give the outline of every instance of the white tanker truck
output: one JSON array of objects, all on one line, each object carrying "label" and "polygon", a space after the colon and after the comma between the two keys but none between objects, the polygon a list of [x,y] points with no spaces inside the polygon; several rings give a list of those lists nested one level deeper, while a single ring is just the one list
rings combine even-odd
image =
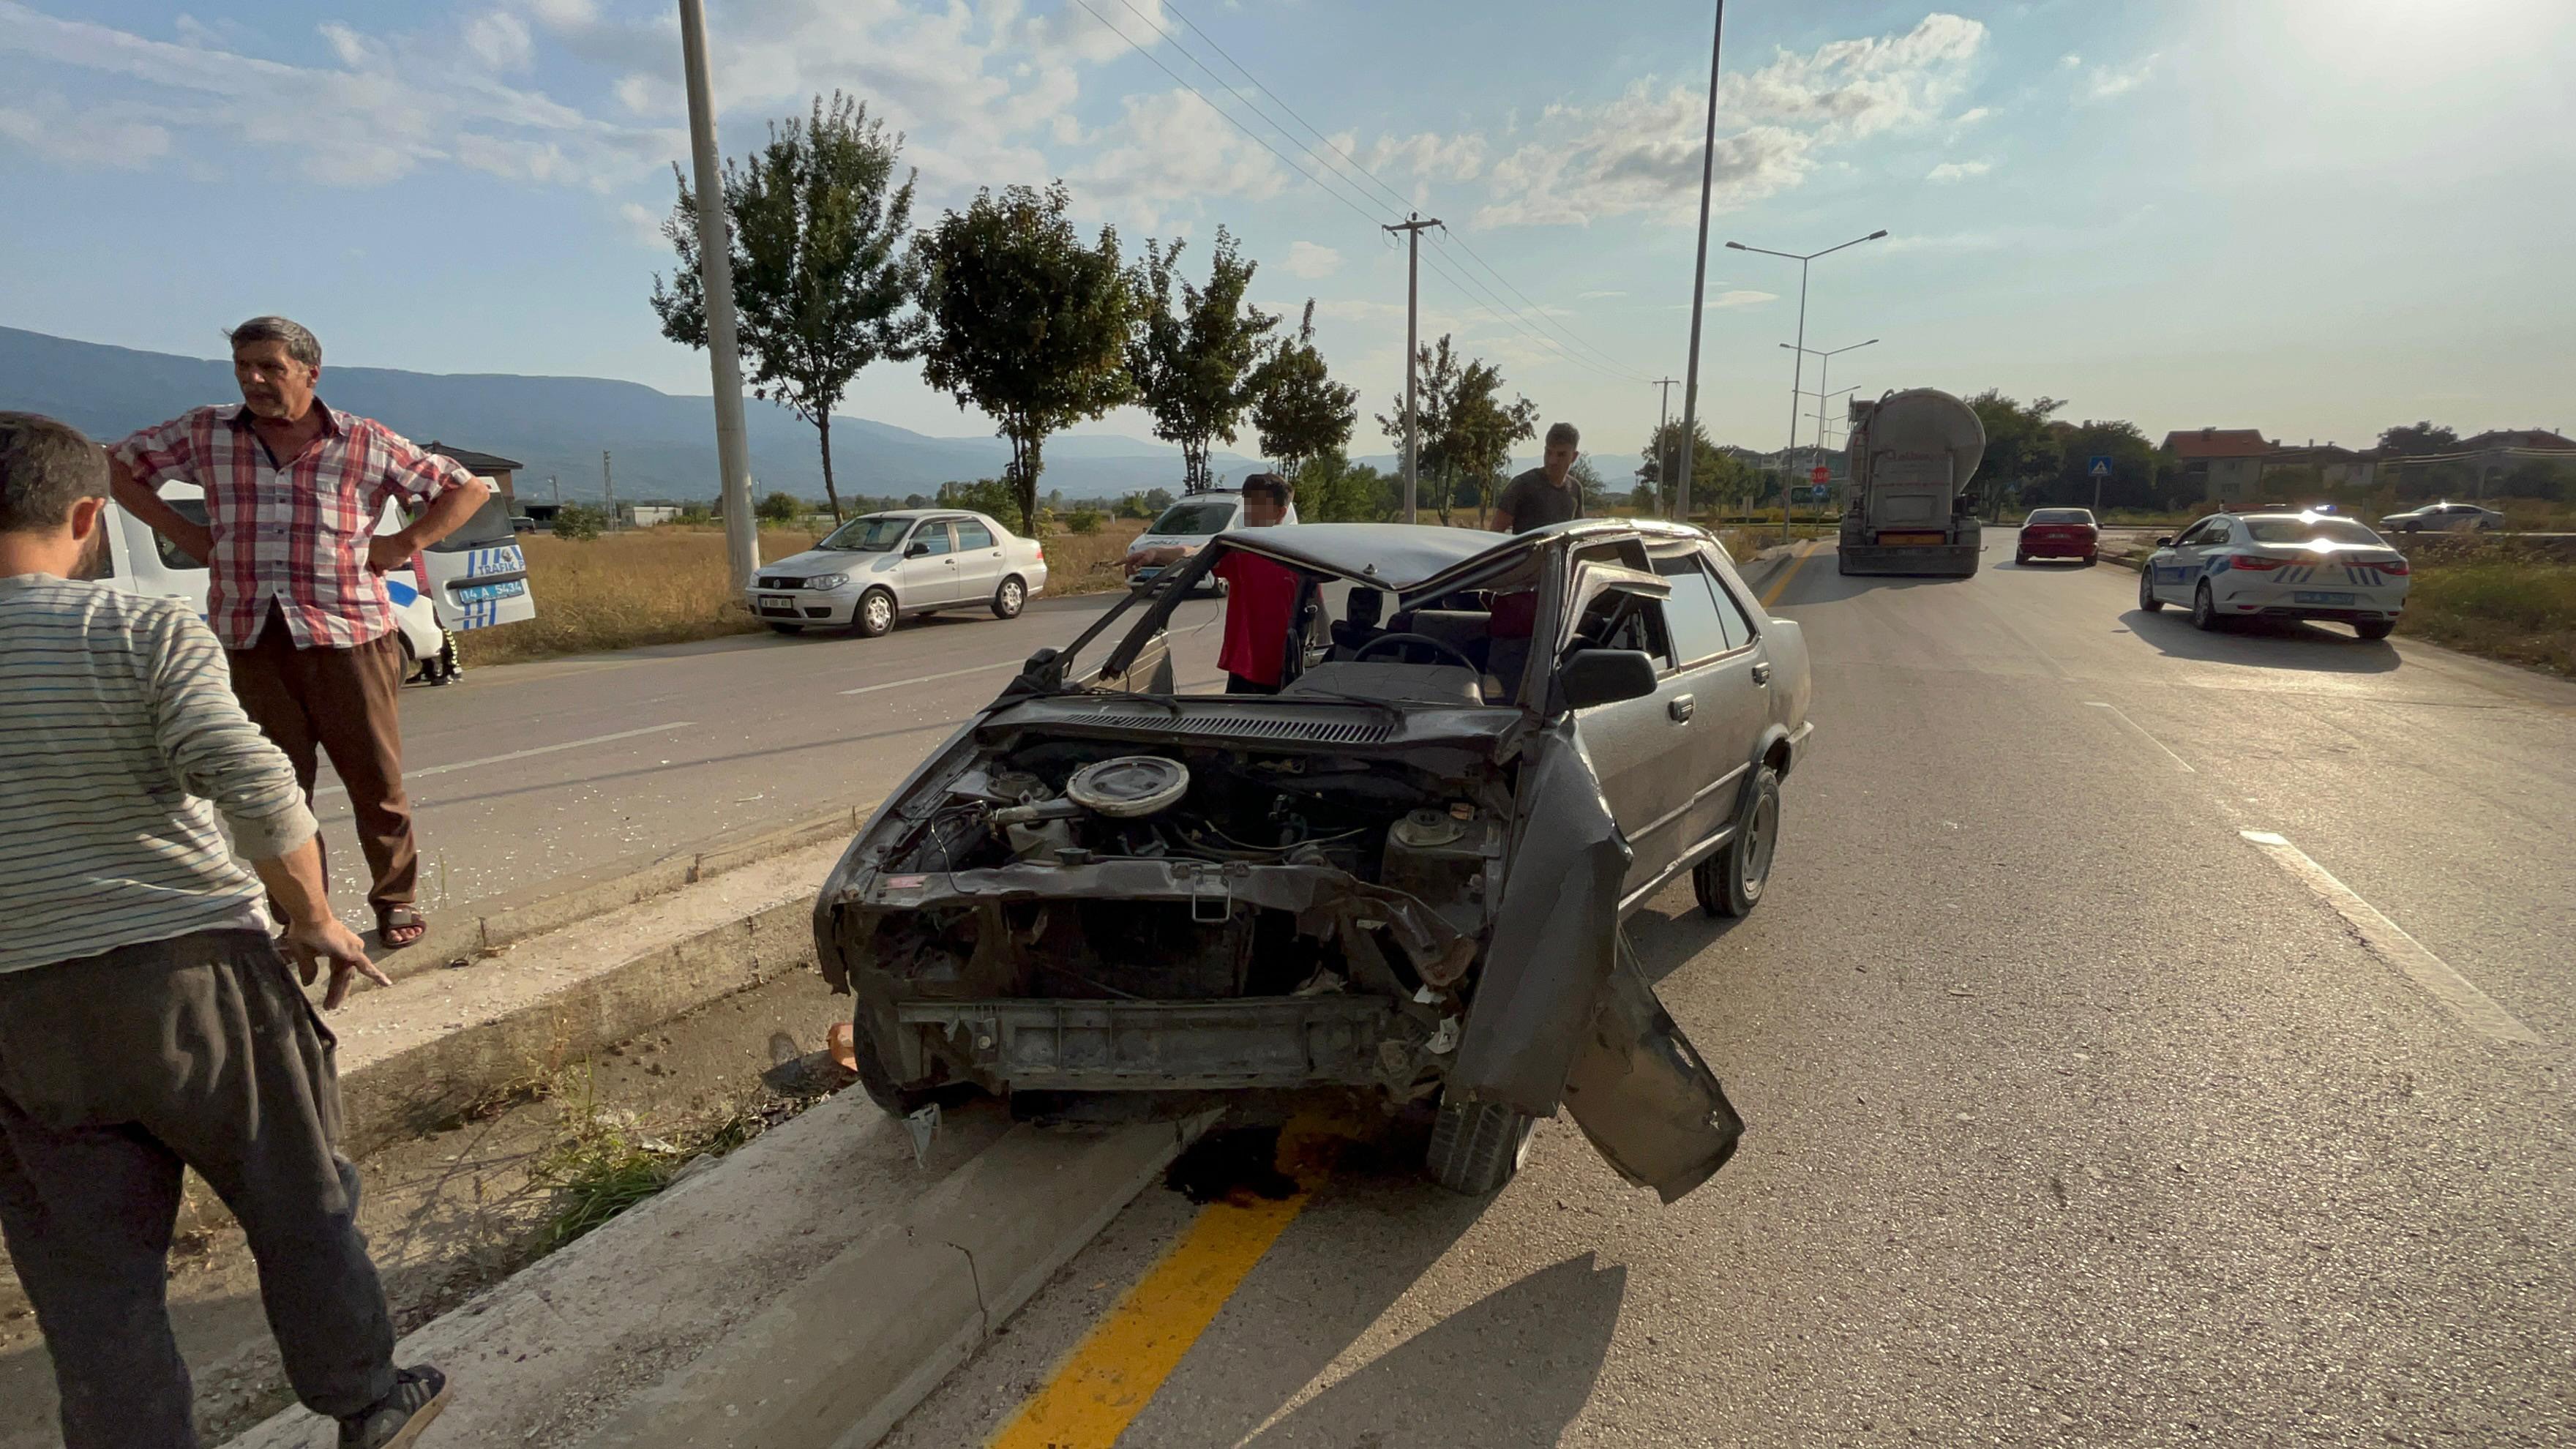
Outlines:
[{"label": "white tanker truck", "polygon": [[1984,429],[1974,410],[1956,396],[1935,389],[1919,388],[1888,393],[1875,402],[1853,400],[1848,448],[1850,502],[1841,522],[1838,563],[1841,574],[1972,576],[1978,568],[1982,528],[1968,487],[1985,447]]}]

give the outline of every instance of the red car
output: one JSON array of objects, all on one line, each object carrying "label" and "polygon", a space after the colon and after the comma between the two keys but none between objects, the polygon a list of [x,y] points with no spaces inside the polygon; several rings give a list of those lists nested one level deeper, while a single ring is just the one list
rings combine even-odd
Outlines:
[{"label": "red car", "polygon": [[2016,564],[2026,564],[2034,558],[2079,558],[2086,567],[2096,563],[2100,534],[2091,511],[2081,508],[2042,508],[2031,511],[2020,531],[2016,546]]}]

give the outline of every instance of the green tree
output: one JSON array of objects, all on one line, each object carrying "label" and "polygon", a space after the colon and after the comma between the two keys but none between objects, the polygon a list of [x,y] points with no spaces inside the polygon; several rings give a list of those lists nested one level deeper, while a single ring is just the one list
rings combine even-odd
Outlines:
[{"label": "green tree", "polygon": [[941,485],[935,499],[937,505],[974,510],[1002,520],[1014,516],[1018,509],[1018,498],[1008,479],[987,478],[970,482],[952,481]]},{"label": "green tree", "polygon": [[2062,400],[2041,395],[2024,404],[1992,388],[1966,399],[1985,429],[1986,443],[1974,487],[1999,507],[2007,496],[2020,495],[2027,503],[2032,489],[2044,489],[2063,467],[2066,451],[2051,428],[2050,417],[2064,405]]},{"label": "green tree", "polygon": [[[1451,468],[1444,444],[1448,427],[1450,408],[1462,367],[1449,335],[1444,334],[1433,344],[1421,344],[1414,360],[1415,380],[1414,470],[1417,478],[1417,505],[1430,502],[1438,508],[1443,524],[1451,522]],[[1383,432],[1397,447],[1399,481],[1404,467],[1402,454],[1407,442],[1404,391],[1397,390],[1390,412],[1376,415]],[[1421,485],[1429,483],[1427,497]]]},{"label": "green tree", "polygon": [[1569,481],[1577,487],[1586,515],[1597,514],[1607,503],[1611,495],[1609,486],[1599,473],[1589,455],[1578,457],[1569,471]]},{"label": "green tree", "polygon": [[806,507],[803,501],[784,491],[772,491],[764,496],[755,507],[755,516],[763,522],[780,525],[791,525],[804,515]]},{"label": "green tree", "polygon": [[1534,437],[1538,406],[1522,396],[1507,404],[1501,400],[1503,380],[1498,368],[1477,358],[1463,367],[1445,413],[1446,433],[1440,446],[1455,486],[1462,485],[1473,491],[1479,528],[1485,526],[1492,499],[1501,486],[1513,445]]},{"label": "green tree", "polygon": [[1127,369],[1156,436],[1179,445],[1184,458],[1184,492],[1201,492],[1212,486],[1207,458],[1215,441],[1233,443],[1243,413],[1251,405],[1268,335],[1281,319],[1246,304],[1244,299],[1258,265],[1241,257],[1237,240],[1220,225],[1216,233],[1208,283],[1203,287],[1178,277],[1185,242],[1175,241],[1166,248],[1152,240],[1131,275],[1142,317],[1127,343]]},{"label": "green tree", "polygon": [[1309,522],[1372,522],[1390,519],[1400,504],[1387,476],[1371,465],[1351,462],[1338,448],[1306,459],[1293,476],[1299,519]]},{"label": "green tree", "polygon": [[2457,449],[2460,439],[2454,429],[2424,420],[2414,424],[2389,428],[2380,435],[2379,445],[2382,451],[2395,456],[2415,456],[2450,452]]},{"label": "green tree", "polygon": [[2103,508],[2145,508],[2159,506],[2159,457],[2154,443],[2135,425],[2124,420],[2088,420],[2056,437],[2056,466],[2051,476],[2022,483],[2022,504],[2091,507],[2096,489],[2089,471],[2092,458],[2109,457],[2112,473],[2103,481],[2100,492]]},{"label": "green tree", "polygon": [[[726,161],[722,186],[729,227],[739,342],[756,396],[783,405],[817,429],[826,495],[837,522],[842,516],[831,451],[831,416],[853,378],[873,361],[910,359],[917,348],[921,320],[908,312],[913,287],[899,250],[910,231],[914,178],[891,185],[903,138],[868,117],[865,106],[835,90],[829,105],[817,95],[808,118],[770,124],[768,145],[741,164]],[[708,347],[693,194],[675,163],[679,200],[661,228],[679,255],[668,289],[656,274],[651,301],[667,337],[696,349]]]},{"label": "green tree", "polygon": [[608,518],[603,509],[581,504],[565,504],[557,513],[552,526],[553,533],[559,537],[580,540],[596,539],[606,526]]},{"label": "green tree", "polygon": [[1022,529],[1033,532],[1044,441],[1055,431],[1104,413],[1134,395],[1125,353],[1138,311],[1133,285],[1121,264],[1115,230],[1103,227],[1095,245],[1085,245],[1067,217],[1069,196],[1060,181],[1043,192],[1023,186],[981,191],[965,212],[950,211],[920,238],[914,253],[921,304],[929,323],[921,354],[926,381],[991,417],[1013,450],[1009,475]]},{"label": "green tree", "polygon": [[1333,382],[1313,342],[1315,301],[1308,299],[1299,329],[1293,339],[1282,339],[1263,362],[1254,380],[1251,414],[1264,456],[1273,460],[1290,477],[1300,477],[1308,462],[1341,453],[1347,446],[1356,418],[1357,389]]},{"label": "green tree", "polygon": [[[1710,441],[1703,423],[1692,421],[1692,488],[1696,500],[1731,500],[1741,495],[1744,466]],[[1675,478],[1667,475],[1667,467],[1678,474],[1683,424],[1677,418],[1659,425],[1640,449],[1642,479],[1654,489],[1648,505],[1669,517],[1675,509]]]}]

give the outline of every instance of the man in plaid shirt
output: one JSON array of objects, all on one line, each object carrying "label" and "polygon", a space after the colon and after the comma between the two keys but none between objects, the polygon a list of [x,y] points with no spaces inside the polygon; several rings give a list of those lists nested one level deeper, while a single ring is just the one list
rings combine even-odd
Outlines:
[{"label": "man in plaid shirt", "polygon": [[[233,683],[245,711],[291,759],[309,803],[321,750],[346,786],[374,884],[369,895],[384,946],[397,949],[419,940],[427,925],[416,908],[417,850],[401,775],[398,691],[404,668],[394,613],[380,576],[463,525],[492,491],[450,459],[425,453],[380,423],[331,409],[316,397],[322,352],[311,331],[281,316],[256,317],[229,333],[241,405],[202,407],[135,434],[109,450],[115,501],[210,568],[209,624],[228,653]],[[159,486],[176,479],[203,489],[207,521],[194,523],[159,497]],[[388,498],[421,510],[405,528],[379,536],[373,528]]]}]

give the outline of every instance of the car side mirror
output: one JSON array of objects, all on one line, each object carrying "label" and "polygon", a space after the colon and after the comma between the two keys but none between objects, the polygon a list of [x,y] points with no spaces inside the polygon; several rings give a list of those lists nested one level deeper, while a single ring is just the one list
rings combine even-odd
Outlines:
[{"label": "car side mirror", "polygon": [[1561,669],[1558,689],[1567,708],[1578,709],[1649,696],[1655,693],[1659,683],[1653,658],[1641,650],[1587,649],[1576,652]]},{"label": "car side mirror", "polygon": [[904,555],[906,559],[925,557],[929,556],[930,550],[928,542],[916,541],[907,546]]},{"label": "car side mirror", "polygon": [[2171,536],[2159,536],[2155,541],[2156,547],[2171,547],[2174,541]]}]

